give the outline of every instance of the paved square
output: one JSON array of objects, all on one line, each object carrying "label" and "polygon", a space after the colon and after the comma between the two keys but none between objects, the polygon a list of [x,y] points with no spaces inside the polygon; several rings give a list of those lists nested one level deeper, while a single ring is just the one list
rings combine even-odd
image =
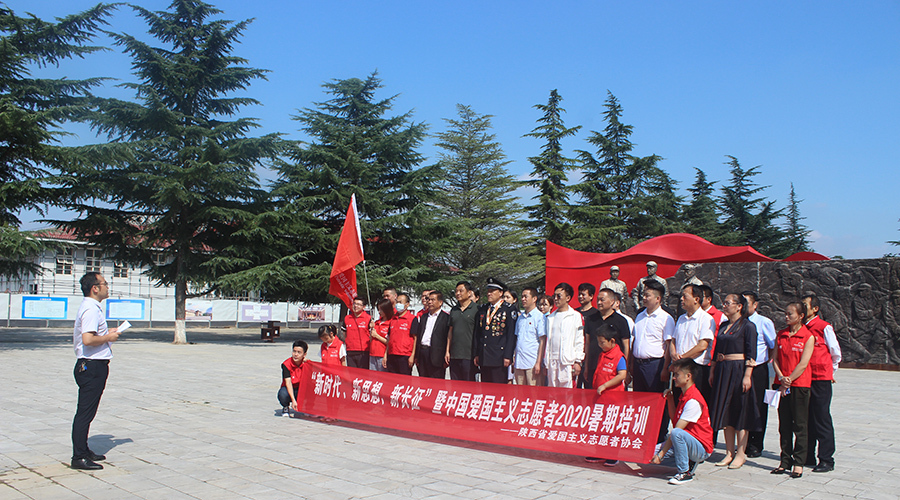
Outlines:
[{"label": "paved square", "polygon": [[[314,419],[282,418],[275,395],[280,384],[280,363],[290,355],[290,343],[299,337],[311,343],[311,358],[318,359],[318,343],[312,330],[284,330],[277,344],[260,343],[258,330],[187,330],[191,345],[172,346],[170,330],[129,330],[115,346],[108,384],[91,430],[91,449],[109,456],[102,471],[86,472],[69,469],[71,446],[70,432],[77,390],[72,374],[74,363],[70,329],[0,329],[0,364],[7,374],[0,395],[0,500],[9,499],[287,499],[411,499],[718,498],[900,498],[899,373],[840,369],[832,407],[837,433],[836,471],[825,474],[806,472],[801,480],[767,474],[778,462],[777,414],[770,412],[764,456],[750,461],[738,471],[701,464],[697,480],[678,487],[665,482],[674,471],[672,459],[659,466],[622,463],[612,468],[585,463],[582,458],[483,445],[343,423],[325,424]],[[721,457],[721,447],[711,460]]]}]

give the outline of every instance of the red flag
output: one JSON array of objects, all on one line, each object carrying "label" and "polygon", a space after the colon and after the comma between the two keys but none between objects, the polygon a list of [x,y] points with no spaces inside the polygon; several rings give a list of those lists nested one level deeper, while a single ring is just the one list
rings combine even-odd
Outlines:
[{"label": "red flag", "polygon": [[355,193],[351,198],[346,217],[339,241],[330,277],[329,293],[341,299],[348,307],[352,307],[352,301],[357,295],[357,284],[355,266],[364,260],[357,208],[356,208]]}]

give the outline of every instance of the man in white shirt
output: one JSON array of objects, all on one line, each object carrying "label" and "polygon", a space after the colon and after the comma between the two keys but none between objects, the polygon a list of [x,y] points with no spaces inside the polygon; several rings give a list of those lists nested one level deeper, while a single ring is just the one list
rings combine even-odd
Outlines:
[{"label": "man in white shirt", "polygon": [[569,283],[560,283],[554,290],[554,304],[557,309],[547,318],[547,336],[545,353],[542,360],[547,368],[547,386],[552,387],[560,387],[573,388],[573,382],[580,372],[584,356],[583,318],[581,314],[568,305],[574,294],[574,288]]},{"label": "man in white shirt", "polygon": [[73,376],[79,388],[77,408],[72,427],[73,454],[71,462],[72,469],[93,470],[103,469],[102,465],[95,462],[104,460],[105,456],[94,453],[88,446],[88,435],[91,423],[96,414],[109,372],[109,362],[112,357],[110,344],[119,338],[118,328],[108,329],[101,303],[109,296],[109,284],[98,272],[88,272],[79,280],[84,297],[75,321],[73,339],[76,362]]},{"label": "man in white shirt", "polygon": [[[699,285],[688,284],[682,290],[680,301],[685,314],[681,315],[676,322],[673,336],[667,340],[670,359],[674,361],[683,358],[691,358],[699,365],[709,366],[711,359],[709,355],[708,347],[715,335],[715,322],[712,316],[705,312],[701,307],[703,293]],[[702,380],[702,375],[695,383],[702,394],[704,390],[704,386],[708,386],[708,380]]]},{"label": "man in white shirt", "polygon": [[768,405],[764,403],[765,390],[770,387],[769,370],[769,362],[775,346],[776,331],[772,320],[759,314],[757,310],[759,299],[758,295],[752,291],[746,291],[741,294],[746,298],[750,314],[748,318],[756,327],[758,333],[757,338],[757,355],[755,361],[756,365],[751,373],[751,383],[756,397],[756,401],[760,416],[761,431],[750,431],[747,444],[746,455],[750,458],[760,457],[763,450],[763,445],[768,413]]},{"label": "man in white shirt", "polygon": [[[643,282],[643,305],[645,309],[639,313],[635,321],[631,354],[628,363],[628,380],[633,381],[633,390],[639,392],[653,392],[662,393],[668,385],[663,383],[669,379],[668,367],[669,357],[665,347],[665,339],[673,337],[675,320],[661,308],[662,300],[665,294],[665,288],[654,279],[648,279]],[[664,413],[657,443],[663,443],[666,438],[669,419]]]}]

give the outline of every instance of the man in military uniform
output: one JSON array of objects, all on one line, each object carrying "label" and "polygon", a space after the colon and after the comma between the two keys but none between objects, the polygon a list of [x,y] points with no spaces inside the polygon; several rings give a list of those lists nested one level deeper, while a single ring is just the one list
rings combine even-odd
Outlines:
[{"label": "man in military uniform", "polygon": [[609,271],[610,275],[610,278],[601,282],[600,287],[601,290],[607,288],[613,291],[618,295],[620,299],[627,297],[627,286],[625,282],[619,279],[620,270],[618,266],[615,265],[610,267]]},{"label": "man in military uniform", "polygon": [[515,328],[518,316],[518,312],[516,308],[502,300],[503,293],[507,288],[503,283],[494,278],[489,278],[486,286],[487,304],[481,307],[476,315],[474,337],[474,363],[481,368],[481,382],[508,383],[508,369],[510,365],[515,351],[516,341]]},{"label": "man in military uniform", "polygon": [[663,286],[664,292],[662,299],[662,304],[665,306],[668,295],[667,283],[665,279],[658,276],[657,271],[658,267],[656,262],[651,260],[646,263],[647,272],[647,276],[639,281],[636,287],[632,291],[632,296],[635,307],[635,309],[639,310],[643,308],[642,299],[645,286],[644,281],[647,280],[656,280]]}]

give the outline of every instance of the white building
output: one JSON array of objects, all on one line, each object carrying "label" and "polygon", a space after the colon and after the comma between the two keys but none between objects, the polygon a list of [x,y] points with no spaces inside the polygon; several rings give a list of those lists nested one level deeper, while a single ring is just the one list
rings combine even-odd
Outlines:
[{"label": "white building", "polygon": [[[48,229],[35,233],[39,239],[49,244],[47,249],[32,260],[44,271],[39,275],[28,274],[23,280],[0,277],[0,291],[38,295],[82,295],[78,280],[87,272],[93,271],[100,272],[110,284],[110,297],[122,296],[152,298],[174,297],[174,286],[157,286],[144,274],[145,268],[138,268],[115,261],[104,255],[103,251],[77,239],[72,233],[55,229]],[[162,265],[165,257],[160,253],[158,257]]]}]

